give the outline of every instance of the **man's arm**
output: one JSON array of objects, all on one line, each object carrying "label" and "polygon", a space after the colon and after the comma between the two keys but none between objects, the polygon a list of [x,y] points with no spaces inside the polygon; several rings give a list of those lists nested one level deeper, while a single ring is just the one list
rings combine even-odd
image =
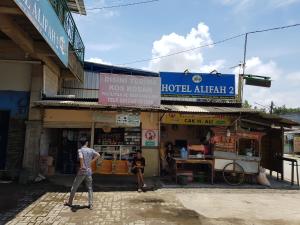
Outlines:
[{"label": "man's arm", "polygon": [[82,150],[78,150],[78,155],[80,163],[80,169],[84,169],[83,155],[81,151]]},{"label": "man's arm", "polygon": [[91,164],[95,163],[100,157],[100,154],[98,152],[94,151],[94,156],[91,162]]}]

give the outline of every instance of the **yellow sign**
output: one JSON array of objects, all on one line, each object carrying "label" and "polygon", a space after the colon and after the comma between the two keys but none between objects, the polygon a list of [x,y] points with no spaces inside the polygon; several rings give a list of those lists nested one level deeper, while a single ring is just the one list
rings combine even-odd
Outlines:
[{"label": "yellow sign", "polygon": [[300,136],[294,136],[294,152],[300,152]]},{"label": "yellow sign", "polygon": [[220,115],[201,115],[189,114],[171,113],[167,113],[163,116],[162,123],[167,124],[191,125],[196,125],[217,126],[229,126],[231,125],[231,121],[229,117],[228,116]]}]

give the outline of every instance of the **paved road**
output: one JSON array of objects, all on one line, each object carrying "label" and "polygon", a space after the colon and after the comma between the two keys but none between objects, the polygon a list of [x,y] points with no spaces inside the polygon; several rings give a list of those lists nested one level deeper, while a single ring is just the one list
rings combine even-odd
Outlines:
[{"label": "paved road", "polygon": [[95,206],[93,211],[83,207],[86,203],[87,194],[81,192],[76,195],[75,204],[79,204],[77,208],[73,210],[67,207],[63,206],[63,202],[69,194],[61,192],[48,192],[44,194],[34,202],[30,203],[30,195],[24,196],[20,201],[18,206],[6,213],[0,214],[0,224],[7,222],[11,224],[77,224],[126,225],[179,225],[183,224],[194,225],[198,224],[209,225],[299,225],[300,223],[299,205],[300,199],[300,192],[296,190],[286,190],[256,189],[252,190],[246,189],[241,190],[237,189],[162,189],[157,191],[144,193],[130,192],[95,192]]}]

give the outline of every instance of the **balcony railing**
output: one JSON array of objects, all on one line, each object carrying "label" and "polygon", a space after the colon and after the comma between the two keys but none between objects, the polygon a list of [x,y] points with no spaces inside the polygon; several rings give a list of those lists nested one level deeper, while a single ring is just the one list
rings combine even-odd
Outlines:
[{"label": "balcony railing", "polygon": [[85,47],[78,30],[74,20],[72,14],[69,9],[65,0],[49,0],[52,5],[58,16],[58,17],[62,23],[67,34],[73,51],[74,51],[79,60],[82,64],[83,66],[84,61]]}]

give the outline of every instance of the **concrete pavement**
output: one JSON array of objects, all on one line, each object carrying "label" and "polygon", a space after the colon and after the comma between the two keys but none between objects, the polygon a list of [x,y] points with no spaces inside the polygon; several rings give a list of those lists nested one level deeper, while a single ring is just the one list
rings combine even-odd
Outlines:
[{"label": "concrete pavement", "polygon": [[300,192],[296,190],[252,189],[192,189],[180,188],[178,189],[162,189],[145,193],[129,192],[95,192],[94,210],[90,210],[84,207],[87,203],[87,194],[84,192],[80,192],[76,195],[74,203],[78,206],[72,209],[63,205],[63,201],[68,198],[68,193],[62,192],[47,192],[43,194],[36,200],[31,203],[26,196],[19,204],[23,204],[27,201],[27,205],[20,210],[17,207],[7,212],[0,214],[0,224],[76,224],[125,225],[178,225],[185,224],[194,225],[198,224],[213,225],[280,225],[288,224],[291,225],[300,225],[300,216],[298,208],[300,200]]}]

